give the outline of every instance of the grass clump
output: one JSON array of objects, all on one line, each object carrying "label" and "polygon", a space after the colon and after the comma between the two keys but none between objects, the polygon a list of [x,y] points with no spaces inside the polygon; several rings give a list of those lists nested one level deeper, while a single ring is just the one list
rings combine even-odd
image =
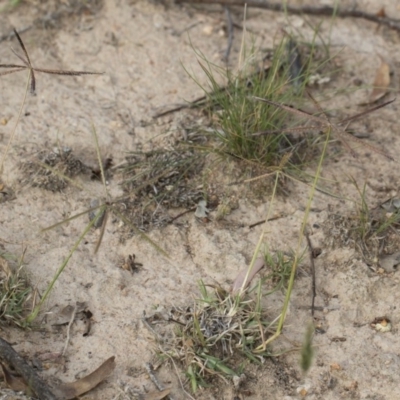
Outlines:
[{"label": "grass clump", "polygon": [[28,281],[23,269],[22,259],[16,263],[13,261],[13,257],[3,252],[0,256],[0,324],[14,325],[20,327],[26,327],[26,317],[31,310],[33,305],[33,290]]},{"label": "grass clump", "polygon": [[[279,251],[273,254],[267,251],[264,255],[264,261],[266,266],[270,271],[269,275],[263,280],[270,281],[272,285],[272,290],[268,293],[270,294],[278,290],[284,290],[287,286],[288,281],[290,277],[292,267],[294,258],[293,254],[286,254],[285,252]],[[301,263],[301,259],[297,262]]]},{"label": "grass clump", "polygon": [[[211,114],[213,123],[213,134],[220,144],[219,151],[245,161],[268,167],[276,165],[285,153],[298,153],[299,161],[304,159],[304,154],[300,156],[299,149],[306,150],[305,142],[294,135],[288,133],[284,130],[292,125],[287,113],[282,110],[255,100],[256,97],[269,99],[279,103],[298,104],[302,102],[303,94],[310,74],[313,55],[313,50],[307,55],[307,60],[301,61],[297,45],[292,39],[285,37],[274,51],[271,59],[265,67],[265,60],[258,61],[254,48],[237,73],[222,68],[212,64],[200,53],[199,58],[200,65],[207,77],[209,87],[201,86],[209,100],[209,110]],[[227,83],[223,87],[218,83],[221,77]]]},{"label": "grass clump", "polygon": [[223,380],[240,376],[246,365],[251,362],[261,363],[266,356],[271,356],[269,348],[256,354],[254,350],[263,343],[266,337],[273,333],[277,320],[271,320],[267,315],[261,303],[262,297],[261,281],[250,290],[240,295],[229,293],[219,285],[206,285],[201,281],[199,285],[201,295],[191,306],[182,308],[175,307],[171,311],[169,321],[175,322],[173,339],[163,345],[161,349],[161,356],[174,359],[184,366],[185,373],[190,383],[191,390],[195,392],[200,387],[206,387],[213,378],[217,377]]}]

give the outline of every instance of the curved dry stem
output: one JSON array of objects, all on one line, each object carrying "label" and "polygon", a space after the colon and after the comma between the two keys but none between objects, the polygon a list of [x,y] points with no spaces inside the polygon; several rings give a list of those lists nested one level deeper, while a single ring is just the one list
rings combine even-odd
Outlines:
[{"label": "curved dry stem", "polygon": [[240,292],[240,297],[244,292],[248,283],[248,279],[250,274],[253,269],[258,256],[259,252],[261,248],[266,231],[267,224],[272,212],[272,205],[275,198],[276,193],[279,180],[280,171],[277,171],[272,195],[270,205],[269,205],[265,223],[257,244],[255,251],[254,251],[252,259],[241,288],[239,294]]}]

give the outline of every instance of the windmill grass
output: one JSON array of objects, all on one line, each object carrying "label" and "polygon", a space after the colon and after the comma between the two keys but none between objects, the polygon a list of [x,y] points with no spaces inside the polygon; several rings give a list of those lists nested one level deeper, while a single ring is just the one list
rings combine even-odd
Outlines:
[{"label": "windmill grass", "polygon": [[0,174],[2,174],[5,161],[11,145],[16,133],[16,129],[20,120],[26,100],[28,89],[30,86],[30,91],[32,95],[36,95],[36,81],[35,72],[50,74],[54,75],[69,76],[94,75],[104,74],[102,72],[82,71],[61,70],[36,67],[32,65],[29,55],[21,38],[16,29],[14,29],[14,33],[18,41],[20,48],[22,49],[23,55],[18,54],[14,49],[11,49],[14,54],[22,61],[22,64],[0,64],[0,69],[8,69],[5,71],[0,72],[0,76],[3,76],[27,70],[28,74],[26,88],[16,121],[0,163]]},{"label": "windmill grass", "polygon": [[31,62],[29,55],[23,42],[21,38],[16,29],[13,29],[14,33],[23,52],[23,55],[18,54],[13,48],[11,48],[12,52],[18,57],[23,64],[0,64],[0,68],[9,69],[6,71],[0,72],[0,76],[6,75],[18,72],[25,70],[29,70],[30,90],[32,95],[36,95],[36,81],[35,72],[57,75],[66,76],[98,75],[103,74],[102,72],[85,71],[63,70],[42,68],[40,67],[34,67]]}]

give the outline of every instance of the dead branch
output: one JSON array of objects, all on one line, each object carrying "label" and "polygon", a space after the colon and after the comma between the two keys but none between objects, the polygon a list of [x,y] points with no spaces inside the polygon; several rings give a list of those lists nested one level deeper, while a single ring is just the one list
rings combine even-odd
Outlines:
[{"label": "dead branch", "polygon": [[0,359],[6,361],[9,365],[13,367],[18,374],[20,374],[29,387],[36,395],[39,399],[44,400],[57,400],[56,396],[53,394],[49,388],[29,365],[25,361],[13,348],[8,342],[1,338],[0,339]]},{"label": "dead branch", "polygon": [[190,3],[213,4],[220,4],[224,6],[243,6],[247,3],[247,7],[252,7],[270,10],[271,11],[283,12],[284,11],[293,14],[306,14],[318,16],[330,16],[334,15],[343,18],[358,18],[381,24],[395,30],[400,31],[400,20],[366,12],[355,8],[342,9],[329,6],[324,6],[316,7],[307,5],[301,6],[294,6],[284,3],[271,3],[264,0],[176,0],[177,3]]}]

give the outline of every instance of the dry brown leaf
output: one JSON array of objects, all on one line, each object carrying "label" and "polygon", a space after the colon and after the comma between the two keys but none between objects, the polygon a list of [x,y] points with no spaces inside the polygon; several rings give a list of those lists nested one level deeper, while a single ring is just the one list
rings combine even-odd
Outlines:
[{"label": "dry brown leaf", "polygon": [[384,61],[381,56],[381,64],[376,72],[375,79],[373,84],[374,88],[371,94],[370,94],[368,103],[370,104],[375,102],[384,96],[388,91],[390,83],[390,68],[388,64]]},{"label": "dry brown leaf", "polygon": [[64,383],[53,389],[54,393],[57,395],[60,400],[66,400],[73,399],[89,391],[95,387],[108,377],[112,373],[116,366],[115,361],[115,357],[113,356],[107,360],[98,368],[90,374],[83,378],[74,382],[70,383]]},{"label": "dry brown leaf", "polygon": [[1,368],[3,373],[4,380],[10,389],[11,389],[17,392],[23,392],[28,394],[28,393],[32,394],[32,392],[29,387],[25,382],[23,378],[21,377],[16,376],[9,371],[3,363],[0,363]]},{"label": "dry brown leaf", "polygon": [[170,393],[171,389],[164,389],[164,390],[157,392],[151,392],[144,395],[143,400],[161,400],[163,399]]},{"label": "dry brown leaf", "polygon": [[245,283],[246,276],[248,271],[248,267],[240,271],[235,280],[232,286],[232,294],[235,294],[239,292],[242,287],[245,288],[249,285],[256,274],[264,267],[265,263],[264,264],[264,259],[260,257],[261,258],[257,258],[252,269],[247,278],[247,280]]}]

